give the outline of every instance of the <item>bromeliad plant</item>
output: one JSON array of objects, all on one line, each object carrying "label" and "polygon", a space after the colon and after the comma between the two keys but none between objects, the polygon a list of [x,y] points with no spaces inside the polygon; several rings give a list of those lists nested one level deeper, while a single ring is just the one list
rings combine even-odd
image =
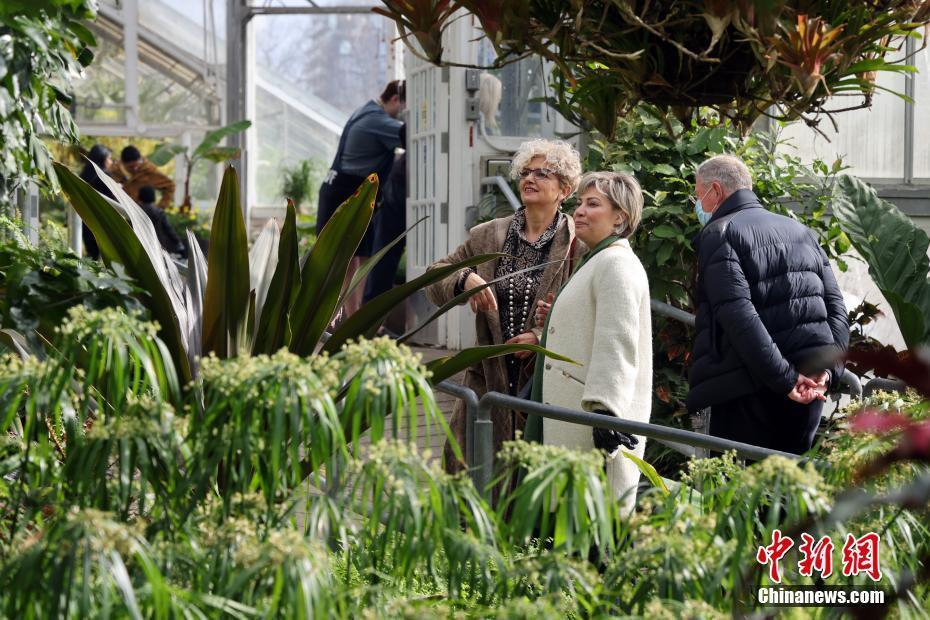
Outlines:
[{"label": "bromeliad plant", "polygon": [[[920,36],[918,31],[930,20],[930,2],[910,0],[876,0],[864,2],[741,0],[737,1],[693,0],[561,2],[456,0],[411,2],[398,0],[374,10],[394,20],[411,50],[436,64],[443,64],[443,33],[462,11],[472,14],[497,52],[496,67],[534,54],[553,63],[555,95],[549,101],[577,126],[594,129],[613,139],[618,122],[640,102],[654,104],[664,113],[684,121],[700,114],[700,107],[711,107],[747,133],[756,119],[769,114],[784,120],[803,119],[816,127],[819,115],[870,106],[877,71],[914,72],[915,67],[896,63],[889,57],[903,48],[903,39]],[[833,95],[856,98],[848,105],[828,103]]]}]

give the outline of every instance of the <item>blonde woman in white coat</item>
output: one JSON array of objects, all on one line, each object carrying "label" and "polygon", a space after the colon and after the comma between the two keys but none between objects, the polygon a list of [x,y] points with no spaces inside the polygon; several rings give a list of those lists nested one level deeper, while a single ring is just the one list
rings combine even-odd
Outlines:
[{"label": "blonde woman in white coat", "polygon": [[[652,399],[652,340],[649,287],[645,270],[633,251],[628,240],[641,221],[643,197],[639,183],[630,175],[610,172],[596,172],[585,175],[580,182],[578,206],[573,214],[576,236],[590,248],[550,308],[544,346],[583,364],[579,366],[547,358],[541,371],[541,398],[544,403],[605,414],[642,422],[649,422]],[[636,445],[631,451],[641,459],[646,445],[643,436],[633,439],[623,434],[544,418],[542,428],[543,443],[585,450],[602,449],[605,455],[608,481],[616,500],[620,500],[625,513],[633,508],[640,474],[637,465],[617,452],[620,445]]]}]

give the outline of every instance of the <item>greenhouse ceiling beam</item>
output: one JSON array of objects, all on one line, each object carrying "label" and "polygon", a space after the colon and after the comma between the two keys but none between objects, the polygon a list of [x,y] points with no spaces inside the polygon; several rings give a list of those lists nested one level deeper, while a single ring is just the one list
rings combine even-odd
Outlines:
[{"label": "greenhouse ceiling beam", "polygon": [[199,124],[147,124],[133,128],[125,124],[82,122],[79,127],[83,134],[95,136],[120,137],[166,138],[181,136],[185,131],[201,132],[219,128],[214,126]]}]

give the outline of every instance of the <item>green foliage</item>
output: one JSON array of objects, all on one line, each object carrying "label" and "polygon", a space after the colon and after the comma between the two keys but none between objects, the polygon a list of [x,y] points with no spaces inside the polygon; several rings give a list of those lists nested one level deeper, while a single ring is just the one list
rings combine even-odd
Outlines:
[{"label": "green foliage", "polygon": [[0,9],[0,134],[4,152],[0,160],[0,205],[11,203],[13,190],[23,187],[30,180],[55,188],[56,180],[48,150],[42,139],[45,135],[69,142],[76,140],[77,130],[68,110],[71,100],[62,88],[73,76],[80,73],[93,59],[92,49],[96,44],[95,38],[82,22],[95,16],[97,3],[90,0],[43,0],[31,2],[4,2]]},{"label": "green foliage", "polygon": [[890,306],[907,346],[913,348],[930,340],[930,278],[930,259],[927,254],[930,237],[894,205],[879,198],[873,187],[858,179],[844,175],[839,178],[834,195],[834,208],[836,215],[855,248],[868,265],[870,275]]},{"label": "green foliage", "polygon": [[52,337],[55,328],[61,324],[71,307],[77,305],[90,309],[117,307],[133,311],[143,309],[136,297],[139,293],[119,264],[110,270],[97,261],[79,258],[69,248],[62,237],[63,231],[54,227],[45,227],[40,234],[40,243],[34,247],[22,236],[20,223],[0,217],[0,325],[24,335],[32,350],[37,350]]},{"label": "green foliage", "polygon": [[304,206],[308,207],[315,203],[315,198],[326,167],[318,159],[308,159],[301,161],[295,165],[284,169],[280,193],[283,198],[293,200],[298,210],[302,211]]},{"label": "green foliage", "polygon": [[[180,386],[170,383],[171,361],[153,326],[117,310],[91,311],[74,308],[59,332],[45,361],[7,356],[0,363],[0,608],[7,617],[414,617],[718,617],[765,612],[751,594],[769,580],[754,558],[776,527],[797,541],[801,530],[842,540],[847,533],[880,532],[883,588],[903,586],[930,561],[930,536],[924,516],[927,497],[905,507],[861,502],[850,506],[844,487],[852,483],[889,497],[927,471],[915,463],[902,463],[873,479],[856,480],[859,469],[896,440],[836,430],[808,463],[775,457],[745,468],[732,455],[690,463],[679,484],[642,493],[635,513],[622,516],[609,498],[600,456],[517,442],[505,445],[500,476],[523,472],[518,482],[503,486],[497,506],[490,505],[464,475],[450,476],[411,443],[421,422],[414,412],[421,402],[426,428],[441,426],[424,366],[405,348],[385,338],[346,347],[337,355],[301,359],[288,352],[224,360],[208,357],[193,389],[175,406]],[[864,404],[925,420],[930,408],[911,393],[903,397],[880,395]],[[920,617],[930,593],[921,581],[891,604],[899,617]],[[356,447],[344,427],[368,417],[383,440]],[[811,585],[814,581],[797,573],[797,547],[780,563],[786,584]],[[836,569],[825,585],[864,585],[863,577],[845,577]],[[830,609],[813,609],[814,617],[832,617]],[[355,395],[340,400],[343,384]]]}]

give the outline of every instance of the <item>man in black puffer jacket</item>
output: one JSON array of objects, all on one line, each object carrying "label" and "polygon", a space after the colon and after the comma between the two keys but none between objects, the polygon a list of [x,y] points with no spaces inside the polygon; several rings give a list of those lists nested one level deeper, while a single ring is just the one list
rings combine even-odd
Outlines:
[{"label": "man in black puffer jacket", "polygon": [[791,218],[766,211],[752,191],[750,171],[740,159],[722,154],[706,161],[696,171],[696,212],[704,227],[696,241],[698,263],[696,337],[693,353],[687,404],[690,412],[711,407],[710,434],[799,455],[811,447],[821,414],[825,392],[838,384],[843,368],[837,357],[848,347],[849,325],[843,298],[827,258],[811,230]]}]

